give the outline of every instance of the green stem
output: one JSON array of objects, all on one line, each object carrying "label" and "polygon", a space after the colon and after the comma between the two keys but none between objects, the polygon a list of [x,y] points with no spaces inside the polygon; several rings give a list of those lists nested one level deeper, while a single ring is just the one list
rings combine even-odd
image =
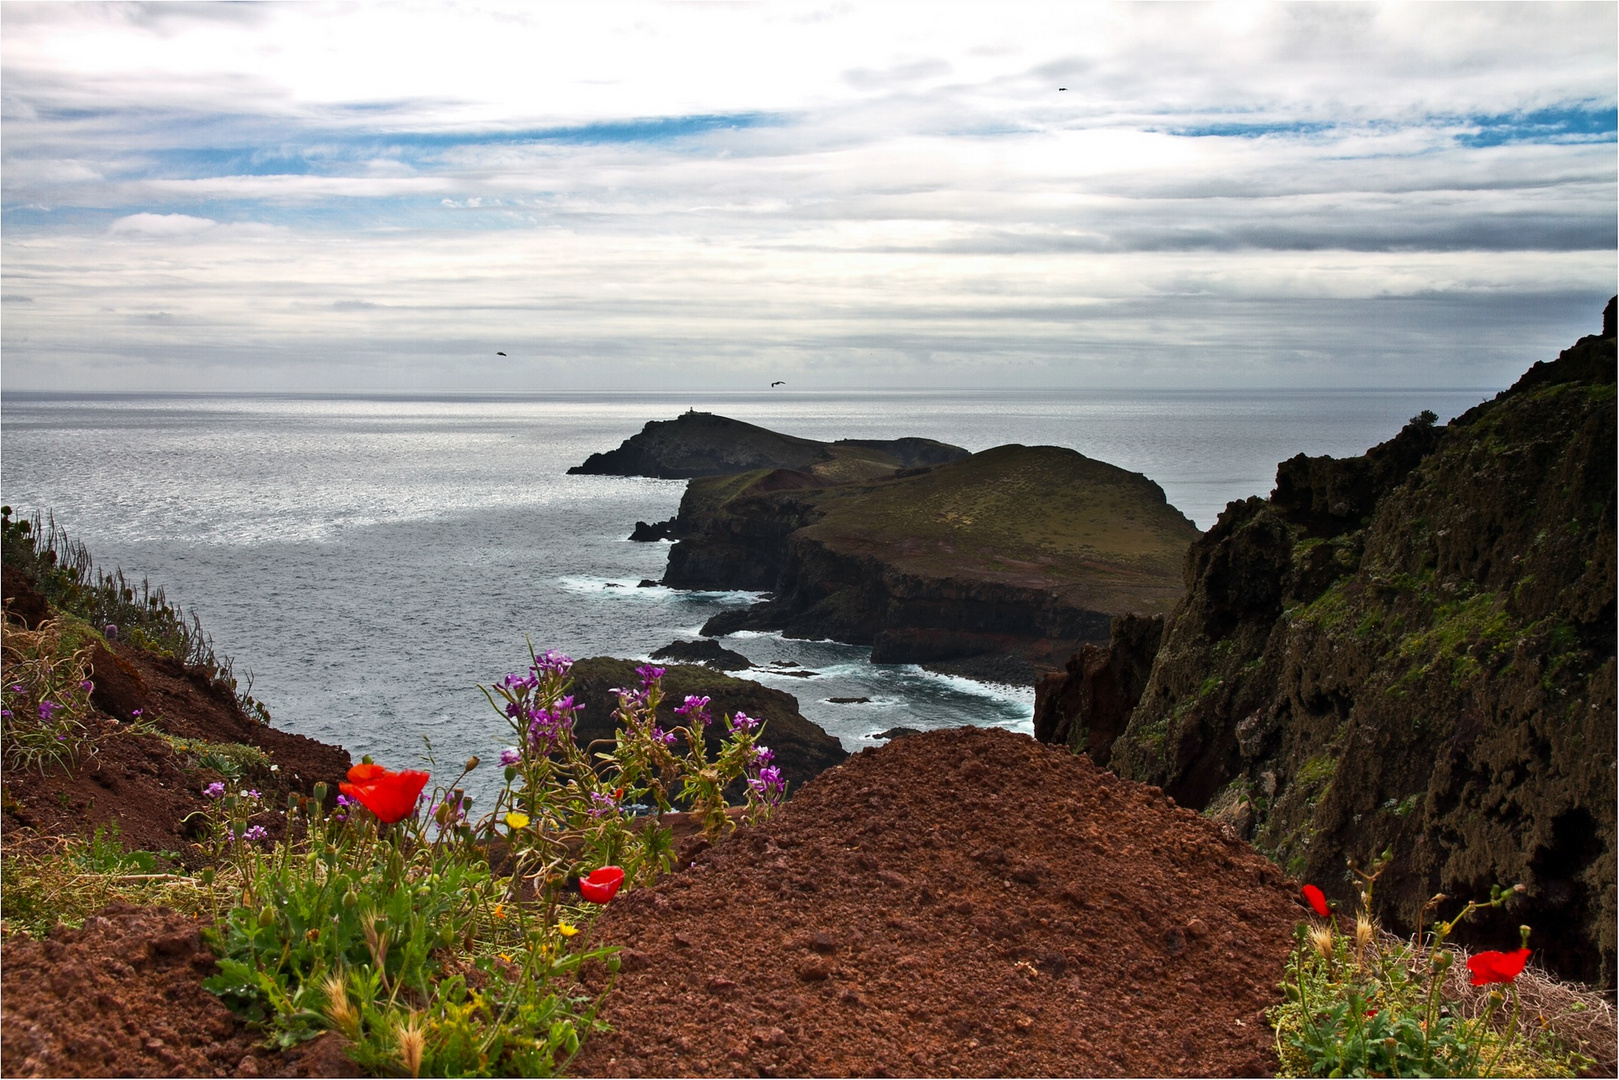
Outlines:
[{"label": "green stem", "polygon": [[[1482,1073],[1486,1076],[1493,1075],[1496,1067],[1504,1055],[1506,1050],[1515,1037],[1521,1008],[1521,999],[1514,983],[1510,984],[1514,1005],[1513,1016],[1509,1022],[1507,1032],[1490,1063]],[[1482,1050],[1482,1040],[1478,1045]]]}]

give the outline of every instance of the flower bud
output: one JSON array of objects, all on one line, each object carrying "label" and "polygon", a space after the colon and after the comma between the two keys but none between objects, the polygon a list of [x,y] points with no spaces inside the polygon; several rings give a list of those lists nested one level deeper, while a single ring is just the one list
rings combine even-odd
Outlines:
[{"label": "flower bud", "polygon": [[287,799],[287,803],[289,811],[295,811],[300,807],[301,797],[298,792],[289,792]]},{"label": "flower bud", "polygon": [[207,867],[202,870],[201,879],[204,885],[211,886],[215,880],[216,872],[213,867]]},{"label": "flower bud", "polygon": [[313,797],[317,803],[324,803],[330,790],[328,785],[323,780],[315,784],[313,788]]},{"label": "flower bud", "polygon": [[518,775],[518,770],[516,766],[507,766],[504,770],[504,779],[508,784],[514,781]]},{"label": "flower bud", "polygon": [[356,892],[352,888],[343,894],[341,901],[345,909],[352,909],[357,905],[359,898]]},{"label": "flower bud", "polygon": [[261,928],[269,928],[275,924],[277,916],[273,907],[266,906],[260,910],[258,917],[258,922]]},{"label": "flower bud", "polygon": [[1531,927],[1527,925],[1519,925],[1519,929],[1521,944],[1520,948],[1529,948],[1528,942],[1531,932]]},{"label": "flower bud", "polygon": [[469,772],[477,768],[480,763],[480,759],[476,754],[467,759],[465,766],[465,770]]}]

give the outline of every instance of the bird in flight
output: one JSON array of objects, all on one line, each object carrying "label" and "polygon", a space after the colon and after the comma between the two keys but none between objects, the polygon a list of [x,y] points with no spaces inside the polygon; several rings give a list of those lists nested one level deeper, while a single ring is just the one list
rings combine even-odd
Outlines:
[{"label": "bird in flight", "polygon": [[769,384],[773,387],[784,385],[784,381],[777,380]]},{"label": "bird in flight", "polygon": [[502,351],[497,351],[496,355],[499,356],[504,357],[508,354]]}]

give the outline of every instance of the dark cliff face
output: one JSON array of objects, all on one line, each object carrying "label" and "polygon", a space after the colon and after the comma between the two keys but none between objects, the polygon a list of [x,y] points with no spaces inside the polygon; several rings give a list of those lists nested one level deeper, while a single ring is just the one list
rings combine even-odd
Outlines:
[{"label": "dark cliff face", "polygon": [[[1368,867],[1386,849],[1394,860],[1378,883],[1379,915],[1404,932],[1415,930],[1421,905],[1439,891],[1450,896],[1442,915],[1499,884],[1524,883],[1529,891],[1508,912],[1467,929],[1475,941],[1501,944],[1521,921],[1536,928],[1531,943],[1564,975],[1612,984],[1615,970],[1615,346],[1611,337],[1584,339],[1551,364],[1538,364],[1512,388],[1441,429],[1426,415],[1358,460],[1296,458],[1281,465],[1274,496],[1232,504],[1186,557],[1187,595],[1169,617],[1142,696],[1110,755],[1119,774],[1159,784],[1178,801],[1227,819],[1290,870],[1349,903],[1354,895],[1347,859]],[[1070,732],[1089,724],[1078,712],[1068,719]]]}]

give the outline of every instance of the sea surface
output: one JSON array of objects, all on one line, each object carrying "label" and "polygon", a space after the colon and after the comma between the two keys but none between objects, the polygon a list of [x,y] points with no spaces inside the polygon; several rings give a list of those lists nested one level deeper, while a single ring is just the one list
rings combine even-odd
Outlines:
[{"label": "sea surface", "polygon": [[[1146,475],[1202,529],[1211,526],[1227,502],[1271,491],[1277,462],[1296,453],[1350,455],[1386,439],[1423,408],[1447,420],[1491,395],[1483,390],[1230,393],[1149,391],[740,393],[387,396],[59,395],[8,393],[0,401],[0,498],[20,512],[48,511],[106,567],[165,586],[170,599],[194,613],[282,727],[341,745],[394,767],[418,766],[428,742],[442,770],[476,752],[489,759],[511,740],[509,729],[478,688],[526,665],[528,649],[638,658],[696,631],[713,613],[757,599],[754,595],[636,587],[662,575],[668,544],[628,542],[633,523],[673,516],[684,481],[565,475],[592,452],[611,449],[645,425],[696,407],[814,439],[926,436],[977,450],[1008,443],[1059,445]],[[1033,689],[980,684],[903,665],[872,665],[866,648],[742,633],[724,643],[758,663],[789,659],[818,674],[811,678],[748,674],[797,698],[802,712],[856,751],[896,724],[924,729],[973,723],[1030,731]],[[498,777],[486,766],[472,790],[487,794]],[[833,697],[869,697],[869,704],[832,704]]]}]

